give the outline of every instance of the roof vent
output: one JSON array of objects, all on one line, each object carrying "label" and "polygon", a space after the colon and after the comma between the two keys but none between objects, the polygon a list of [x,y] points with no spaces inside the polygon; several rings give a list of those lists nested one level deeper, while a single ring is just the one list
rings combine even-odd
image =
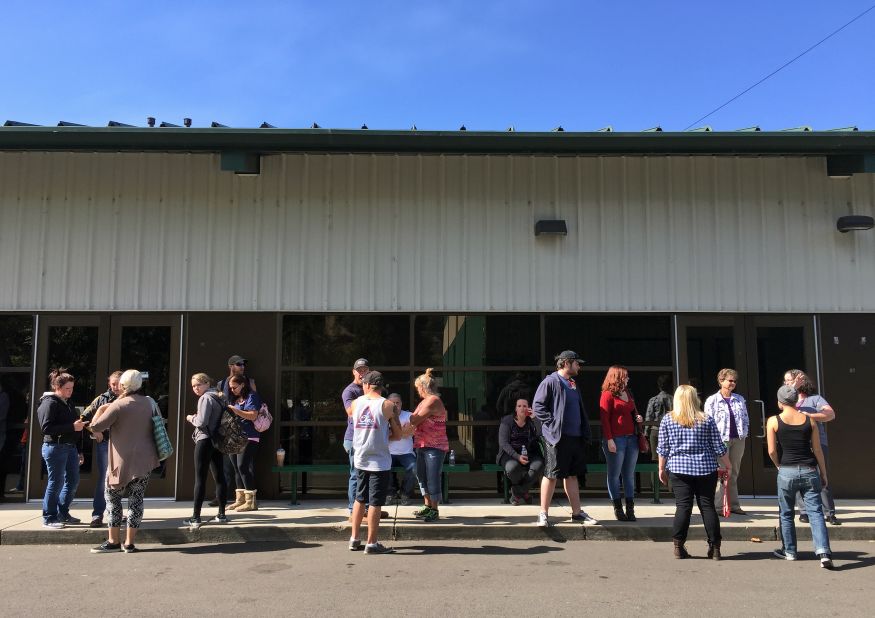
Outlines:
[{"label": "roof vent", "polygon": [[227,128],[227,126],[217,122],[216,121],[212,121],[210,126],[212,127],[210,128]]},{"label": "roof vent", "polygon": [[644,130],[643,132],[661,132],[664,130],[658,124],[657,126],[650,128]]},{"label": "roof vent", "polygon": [[87,126],[82,124],[65,121],[59,121],[57,125],[57,126],[61,127],[68,126]]},{"label": "roof vent", "polygon": [[159,128],[179,128],[179,125],[177,125],[167,122],[162,121],[159,125]]},{"label": "roof vent", "polygon": [[613,129],[611,125],[604,127],[597,130],[596,132],[613,132]]},{"label": "roof vent", "polygon": [[761,132],[761,128],[757,125],[755,125],[750,127],[738,129],[735,131],[740,132]]},{"label": "roof vent", "polygon": [[110,127],[125,127],[132,128],[135,126],[129,124],[123,123],[116,121],[110,120],[107,126]]},{"label": "roof vent", "polygon": [[458,130],[461,131],[467,131],[467,129],[465,125],[464,124],[460,126]]},{"label": "roof vent", "polygon": [[311,125],[310,129],[319,129],[323,128],[315,122]]},{"label": "roof vent", "polygon": [[146,118],[147,125],[151,128],[154,128],[156,121],[155,117],[150,116]]},{"label": "roof vent", "polygon": [[778,131],[785,132],[811,132],[813,127],[806,125],[801,126],[797,127],[782,129]]},{"label": "roof vent", "polygon": [[551,132],[563,132],[566,130],[560,125],[551,130]]},{"label": "roof vent", "polygon": [[3,126],[7,127],[24,126],[39,126],[39,125],[28,123],[11,120],[6,120]]},{"label": "roof vent", "polygon": [[260,128],[276,128],[275,126],[270,124],[265,121],[260,126]]},{"label": "roof vent", "polygon": [[712,132],[712,128],[709,124],[704,126],[688,130],[687,132]]},{"label": "roof vent", "polygon": [[410,127],[411,132],[412,131],[417,131],[418,129],[415,123]]},{"label": "roof vent", "polygon": [[363,123],[360,128],[362,130],[368,130],[368,126],[364,123]]},{"label": "roof vent", "polygon": [[515,132],[515,127],[512,125],[506,129],[506,132]]},{"label": "roof vent", "polygon": [[858,131],[858,127],[856,126],[850,126],[848,127],[828,129],[824,131],[831,132],[854,132]]},{"label": "roof vent", "polygon": [[192,119],[190,118],[184,118],[183,120],[183,124],[186,128],[190,128],[192,125]]}]

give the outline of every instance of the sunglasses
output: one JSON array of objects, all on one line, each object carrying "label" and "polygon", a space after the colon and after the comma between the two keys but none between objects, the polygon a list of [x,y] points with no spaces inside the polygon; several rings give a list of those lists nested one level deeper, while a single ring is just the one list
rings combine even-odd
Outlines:
[{"label": "sunglasses", "polygon": [[246,364],[245,362],[238,362],[234,364],[236,365],[235,366],[243,367],[247,365]]}]

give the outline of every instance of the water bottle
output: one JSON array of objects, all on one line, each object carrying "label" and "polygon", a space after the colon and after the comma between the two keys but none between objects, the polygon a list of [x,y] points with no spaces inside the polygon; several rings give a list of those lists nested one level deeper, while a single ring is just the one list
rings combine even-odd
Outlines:
[{"label": "water bottle", "polygon": [[451,466],[455,466],[456,461],[455,452],[454,450],[450,450],[449,455],[449,465]]},{"label": "water bottle", "polygon": [[526,446],[522,446],[521,449],[520,453],[521,457],[528,457],[527,449]]}]

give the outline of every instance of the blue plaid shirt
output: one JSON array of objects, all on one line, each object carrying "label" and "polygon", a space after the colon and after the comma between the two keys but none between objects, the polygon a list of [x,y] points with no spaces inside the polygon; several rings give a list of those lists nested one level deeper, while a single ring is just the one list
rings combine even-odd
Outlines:
[{"label": "blue plaid shirt", "polygon": [[673,473],[697,476],[704,476],[715,472],[717,468],[717,458],[725,454],[727,450],[714,419],[710,417],[690,428],[684,427],[675,422],[670,414],[665,414],[659,428],[657,454],[667,460],[666,469]]}]

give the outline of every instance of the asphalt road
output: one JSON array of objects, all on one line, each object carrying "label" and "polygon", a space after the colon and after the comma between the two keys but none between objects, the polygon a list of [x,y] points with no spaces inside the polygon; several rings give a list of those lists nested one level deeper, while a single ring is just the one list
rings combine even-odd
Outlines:
[{"label": "asphalt road", "polygon": [[822,570],[805,543],[799,562],[785,562],[772,557],[773,543],[729,542],[724,545],[724,561],[706,561],[704,541],[687,543],[695,559],[674,560],[670,543],[593,541],[558,543],[545,538],[543,542],[396,542],[394,555],[371,556],[348,551],[344,543],[305,544],[243,543],[208,545],[143,546],[139,554],[91,555],[87,546],[0,546],[0,616],[132,615],[137,616],[238,616],[254,615],[363,616],[396,614],[434,616],[490,615],[581,616],[591,615],[772,616],[870,616],[875,578],[875,543],[866,541],[833,543],[836,571]]}]

